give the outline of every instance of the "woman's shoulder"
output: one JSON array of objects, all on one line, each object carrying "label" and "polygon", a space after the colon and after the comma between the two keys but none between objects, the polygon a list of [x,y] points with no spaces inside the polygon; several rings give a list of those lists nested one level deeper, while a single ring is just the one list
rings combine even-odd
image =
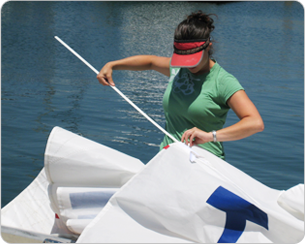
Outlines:
[{"label": "woman's shoulder", "polygon": [[216,73],[216,78],[219,83],[221,84],[225,83],[227,84],[232,82],[235,83],[239,83],[238,79],[232,74],[229,72],[218,63],[216,62],[214,66],[216,65],[216,69],[215,70],[217,74]]},{"label": "woman's shoulder", "polygon": [[222,101],[226,104],[228,98],[233,95],[236,91],[240,90],[244,90],[243,86],[240,83],[236,77],[227,71],[222,67],[218,64],[219,66],[217,79],[216,83],[218,84],[216,85],[220,96],[222,97]]}]

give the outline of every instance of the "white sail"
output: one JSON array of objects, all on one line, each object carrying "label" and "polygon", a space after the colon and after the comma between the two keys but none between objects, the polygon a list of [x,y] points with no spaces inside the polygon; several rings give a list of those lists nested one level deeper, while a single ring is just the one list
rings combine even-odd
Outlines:
[{"label": "white sail", "polygon": [[[299,218],[278,203],[279,196],[284,195],[283,191],[272,189],[266,186],[229,164],[203,149],[196,147],[191,149],[180,143],[170,144],[168,149],[162,151],[149,162],[146,167],[119,190],[110,200],[106,206],[92,222],[88,225],[80,236],[77,242],[82,243],[155,243],[159,242],[164,243],[196,242],[205,243],[225,242],[256,243],[298,243],[304,236],[304,189],[304,184],[297,186],[298,190],[290,190],[289,200],[297,204],[289,204],[291,209],[303,218]],[[281,201],[285,201],[282,196]]]}]

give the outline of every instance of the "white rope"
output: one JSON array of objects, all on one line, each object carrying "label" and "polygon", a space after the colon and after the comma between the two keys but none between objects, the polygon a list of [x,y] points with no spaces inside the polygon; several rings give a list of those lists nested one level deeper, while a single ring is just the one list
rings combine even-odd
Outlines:
[{"label": "white rope", "polygon": [[[132,106],[141,114],[154,125],[166,135],[170,138],[175,142],[178,142],[178,140],[171,135],[153,120],[137,106],[129,99],[118,89],[114,86],[109,86],[112,88],[122,97]],[[57,40],[70,51],[84,63],[92,70],[97,74],[99,74],[99,72],[90,64],[64,42],[58,37],[56,35],[55,38]]]}]

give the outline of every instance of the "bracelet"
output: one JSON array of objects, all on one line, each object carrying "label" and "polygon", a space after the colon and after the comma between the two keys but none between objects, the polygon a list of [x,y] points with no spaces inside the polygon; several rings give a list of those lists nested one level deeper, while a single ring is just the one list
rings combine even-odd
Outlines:
[{"label": "bracelet", "polygon": [[217,142],[216,131],[214,130],[212,131],[213,137],[213,142],[216,143]]}]

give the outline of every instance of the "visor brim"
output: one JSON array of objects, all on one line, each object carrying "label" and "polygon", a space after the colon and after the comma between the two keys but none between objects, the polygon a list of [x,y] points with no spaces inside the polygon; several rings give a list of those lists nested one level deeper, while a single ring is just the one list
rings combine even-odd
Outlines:
[{"label": "visor brim", "polygon": [[173,53],[170,65],[173,67],[189,68],[193,68],[197,66],[201,61],[204,54],[204,50],[201,51],[193,54],[184,55]]}]

